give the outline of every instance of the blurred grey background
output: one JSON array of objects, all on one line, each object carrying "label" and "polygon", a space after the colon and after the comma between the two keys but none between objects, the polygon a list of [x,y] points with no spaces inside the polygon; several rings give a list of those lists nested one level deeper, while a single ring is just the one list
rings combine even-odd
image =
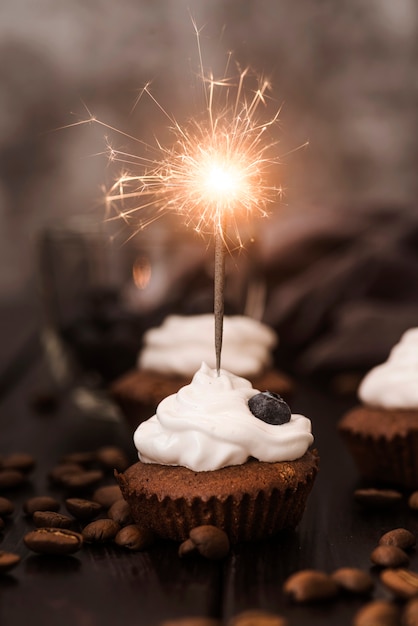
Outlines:
[{"label": "blurred grey background", "polygon": [[[151,128],[157,135],[164,120],[151,102],[144,100],[132,113],[132,106],[142,85],[151,80],[154,95],[176,116],[193,114],[197,45],[190,15],[203,28],[201,38],[206,68],[223,68],[229,50],[243,67],[248,65],[271,78],[274,98],[283,105],[278,132],[285,195],[261,237],[265,238],[260,260],[268,277],[271,293],[266,319],[288,337],[289,348],[297,348],[309,370],[328,358],[331,345],[344,334],[352,345],[351,319],[357,328],[365,321],[376,330],[375,344],[384,331],[383,352],[401,329],[417,318],[418,239],[417,208],[418,4],[413,0],[298,0],[76,0],[2,0],[0,13],[0,298],[4,311],[36,289],[34,256],[39,232],[81,213],[103,222],[102,188],[114,175],[103,156],[93,156],[105,150],[104,129],[93,124],[54,130],[92,115],[132,135],[149,138]],[[321,356],[312,352],[312,337],[321,337]],[[291,152],[308,140],[310,147]],[[387,275],[396,287],[393,292],[388,288]]]}]

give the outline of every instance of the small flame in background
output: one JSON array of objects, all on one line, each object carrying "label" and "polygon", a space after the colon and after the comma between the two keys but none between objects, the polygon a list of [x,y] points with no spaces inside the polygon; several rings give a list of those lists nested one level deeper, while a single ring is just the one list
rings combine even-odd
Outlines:
[{"label": "small flame in background", "polygon": [[136,287],[141,290],[145,289],[149,284],[151,279],[152,271],[152,267],[151,262],[149,258],[145,256],[138,256],[134,261],[132,269],[132,275],[133,281]]}]

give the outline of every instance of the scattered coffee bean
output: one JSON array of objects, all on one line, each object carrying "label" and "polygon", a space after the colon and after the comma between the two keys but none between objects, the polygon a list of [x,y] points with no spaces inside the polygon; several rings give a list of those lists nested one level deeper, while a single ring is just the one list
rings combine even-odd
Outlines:
[{"label": "scattered coffee bean", "polygon": [[363,506],[369,508],[375,508],[377,509],[393,507],[399,505],[402,500],[402,494],[396,490],[382,489],[369,488],[367,489],[357,489],[354,493],[354,499]]},{"label": "scattered coffee bean", "polygon": [[133,523],[131,512],[128,504],[123,498],[114,502],[108,511],[108,517],[116,522],[121,526],[125,526]]},{"label": "scattered coffee bean", "polygon": [[285,593],[289,596],[296,602],[302,603],[330,599],[337,595],[339,587],[336,581],[329,575],[321,571],[307,569],[295,573],[286,580],[283,588]]},{"label": "scattered coffee bean", "polygon": [[262,610],[246,610],[234,616],[227,622],[227,626],[287,626],[288,622],[281,616]]},{"label": "scattered coffee bean", "polygon": [[178,554],[180,558],[185,557],[192,554],[197,552],[197,548],[193,541],[189,538],[180,544],[178,551]]},{"label": "scattered coffee bean", "polygon": [[369,593],[373,588],[374,584],[373,580],[369,573],[357,568],[345,567],[344,568],[340,568],[335,571],[331,575],[334,581],[343,589],[352,593],[361,594]]},{"label": "scattered coffee bean", "polygon": [[418,510],[418,491],[413,491],[415,492],[411,493],[408,499],[408,506],[413,510]]},{"label": "scattered coffee bean", "polygon": [[61,458],[61,463],[73,463],[78,464],[84,466],[82,467],[88,466],[94,463],[96,457],[95,452],[91,451],[84,452],[75,452],[67,454]]},{"label": "scattered coffee bean", "polygon": [[212,525],[202,525],[192,529],[189,534],[190,540],[194,543],[199,554],[210,560],[216,560],[225,558],[229,552],[230,546],[229,540],[227,535],[224,531],[217,527]]},{"label": "scattered coffee bean", "polygon": [[100,470],[87,470],[80,473],[67,474],[61,478],[61,482],[62,486],[71,491],[83,491],[95,487],[103,478],[103,472]]},{"label": "scattered coffee bean", "polygon": [[370,556],[371,561],[375,564],[382,567],[396,568],[407,564],[409,561],[408,555],[400,548],[393,545],[378,545],[372,552]]},{"label": "scattered coffee bean", "polygon": [[71,554],[79,550],[83,543],[83,538],[81,534],[67,529],[45,528],[39,528],[26,534],[23,539],[26,546],[33,551],[40,554],[61,555],[66,555]]},{"label": "scattered coffee bean", "polygon": [[60,528],[70,529],[74,527],[74,519],[66,515],[65,515],[52,511],[45,510],[47,511],[40,510],[33,513],[32,519],[36,527],[41,528],[41,527]]},{"label": "scattered coffee bean", "polygon": [[48,496],[36,496],[31,498],[24,502],[23,507],[24,512],[28,515],[33,515],[37,511],[58,511],[60,507],[60,502],[56,499],[52,497]]},{"label": "scattered coffee bean", "polygon": [[77,474],[84,473],[84,468],[80,464],[72,463],[63,463],[56,466],[49,472],[48,477],[53,484],[59,485],[63,485],[63,480],[65,480],[67,476]]},{"label": "scattered coffee bean", "polygon": [[123,498],[122,493],[118,485],[110,485],[108,486],[99,487],[93,494],[92,499],[102,505],[105,509],[109,509],[115,501]]},{"label": "scattered coffee bean", "polygon": [[154,537],[150,530],[138,526],[134,524],[125,526],[119,530],[115,537],[115,543],[119,546],[135,551],[145,550],[147,548],[152,544]]},{"label": "scattered coffee bean", "polygon": [[3,517],[11,515],[14,511],[14,505],[12,501],[7,498],[3,497],[0,497],[0,516]]},{"label": "scattered coffee bean", "polygon": [[110,519],[100,519],[89,523],[82,531],[83,539],[89,543],[101,543],[113,540],[121,528],[117,523]]},{"label": "scattered coffee bean", "polygon": [[24,473],[18,470],[10,469],[0,470],[0,490],[4,490],[13,489],[18,487],[25,483],[26,477]]},{"label": "scattered coffee bean", "polygon": [[101,448],[97,450],[96,454],[98,462],[105,468],[113,471],[115,469],[119,472],[123,472],[129,467],[130,463],[129,459],[125,453],[122,449],[115,446],[107,446]]},{"label": "scattered coffee bean", "polygon": [[183,617],[167,620],[160,623],[160,626],[221,626],[221,622],[215,618],[196,616],[186,616],[188,617]]},{"label": "scattered coffee bean", "polygon": [[405,606],[402,616],[402,626],[418,626],[418,596],[408,601]]},{"label": "scattered coffee bean", "polygon": [[19,555],[12,553],[4,551],[0,551],[0,574],[7,572],[14,567],[19,563],[21,559]]},{"label": "scattered coffee bean", "polygon": [[33,456],[27,453],[20,452],[22,453],[14,453],[4,457],[2,465],[3,469],[11,469],[18,470],[24,473],[31,471],[35,465],[35,460]]},{"label": "scattered coffee bean", "polygon": [[70,498],[65,500],[65,505],[69,513],[70,513],[77,519],[83,521],[88,521],[94,518],[102,511],[103,507],[98,503],[87,499],[75,498]]},{"label": "scattered coffee bean", "polygon": [[400,568],[402,569],[385,569],[380,575],[381,582],[397,596],[406,599],[411,598],[418,595],[418,574],[410,570]]},{"label": "scattered coffee bean", "polygon": [[402,528],[398,528],[387,532],[381,537],[379,541],[379,545],[390,545],[395,546],[404,550],[414,547],[416,543],[416,539],[413,533],[406,529]]},{"label": "scattered coffee bean", "polygon": [[400,612],[396,605],[384,600],[375,600],[362,607],[355,615],[353,623],[354,626],[400,626]]}]

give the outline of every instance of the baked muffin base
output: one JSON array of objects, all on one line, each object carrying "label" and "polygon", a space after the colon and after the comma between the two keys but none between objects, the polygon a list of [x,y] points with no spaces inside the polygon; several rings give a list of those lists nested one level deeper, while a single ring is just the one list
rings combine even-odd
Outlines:
[{"label": "baked muffin base", "polygon": [[[159,403],[166,397],[175,393],[182,387],[191,383],[191,377],[175,376],[168,376],[145,370],[132,370],[114,382],[109,389],[110,395],[121,410],[127,421],[132,428],[136,428],[139,423],[149,418],[154,414]],[[272,369],[257,377],[250,379],[254,388],[261,391],[268,390],[280,394],[285,400],[289,400],[292,394],[294,386],[293,382],[285,373]]]},{"label": "baked muffin base", "polygon": [[339,433],[346,444],[355,462],[362,477],[374,484],[390,485],[407,490],[413,490],[418,489],[418,410],[401,410],[395,409],[389,410],[363,406],[357,406],[343,417],[338,426]]},{"label": "baked muffin base", "polygon": [[308,451],[300,459],[290,462],[266,463],[251,459],[242,465],[230,466],[214,471],[196,472],[182,466],[169,466],[137,462],[123,473],[115,474],[125,499],[128,503],[135,522],[150,529],[161,537],[178,541],[186,540],[192,528],[205,524],[211,524],[223,529],[228,535],[231,542],[256,540],[269,537],[282,530],[296,527],[302,517],[308,496],[312,488],[319,467],[319,456],[315,450]]}]

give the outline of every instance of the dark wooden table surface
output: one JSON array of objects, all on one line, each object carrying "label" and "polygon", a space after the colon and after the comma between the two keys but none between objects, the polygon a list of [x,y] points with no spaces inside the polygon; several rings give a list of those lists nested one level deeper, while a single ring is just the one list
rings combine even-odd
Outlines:
[{"label": "dark wooden table surface", "polygon": [[[218,617],[225,621],[243,609],[262,608],[287,616],[290,626],[349,625],[364,599],[344,597],[315,605],[295,606],[284,597],[281,584],[291,573],[303,568],[315,568],[330,572],[341,566],[355,566],[372,572],[377,582],[372,598],[391,597],[378,582],[378,572],[371,567],[370,554],[382,532],[401,526],[418,532],[418,519],[404,504],[393,511],[366,512],[353,502],[353,491],[359,484],[354,467],[336,432],[337,419],[355,400],[351,397],[338,398],[314,383],[300,382],[291,408],[310,417],[321,459],[321,468],[300,527],[296,531],[284,533],[272,540],[233,547],[228,558],[221,562],[209,562],[200,557],[181,561],[177,555],[177,545],[168,542],[157,544],[145,552],[132,553],[113,546],[86,546],[72,557],[50,557],[35,555],[25,547],[21,538],[33,525],[22,513],[22,503],[30,496],[51,493],[46,474],[66,452],[95,449],[104,444],[120,444],[135,461],[131,434],[124,422],[104,417],[100,410],[87,413],[76,406],[71,392],[63,395],[55,412],[45,413],[34,411],[29,400],[49,382],[42,354],[33,336],[29,336],[12,356],[8,350],[7,362],[0,360],[0,454],[23,451],[33,454],[38,462],[26,486],[4,494],[15,502],[15,512],[0,539],[0,549],[20,553],[21,563],[6,575],[0,576],[0,625],[5,626],[39,625],[46,626],[110,626],[115,624],[152,626],[164,620],[193,615]],[[412,553],[411,568],[418,568],[418,558]]]}]

